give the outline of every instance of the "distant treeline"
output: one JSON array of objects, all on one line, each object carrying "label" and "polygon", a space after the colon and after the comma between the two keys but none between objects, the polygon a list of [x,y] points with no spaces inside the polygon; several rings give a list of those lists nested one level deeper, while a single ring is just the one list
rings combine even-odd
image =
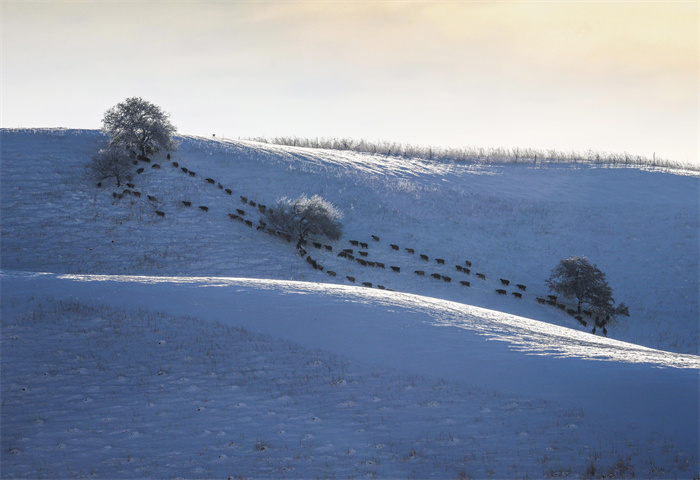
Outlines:
[{"label": "distant treeline", "polygon": [[358,140],[349,138],[254,137],[244,139],[263,143],[311,148],[353,151],[388,156],[425,159],[426,160],[452,161],[487,164],[502,163],[530,164],[545,163],[578,163],[645,166],[700,171],[700,166],[667,160],[656,157],[652,158],[626,153],[609,153],[590,150],[584,153],[574,151],[568,152],[551,149],[546,150],[527,148],[483,148],[473,147],[447,148],[406,144],[394,142]]}]

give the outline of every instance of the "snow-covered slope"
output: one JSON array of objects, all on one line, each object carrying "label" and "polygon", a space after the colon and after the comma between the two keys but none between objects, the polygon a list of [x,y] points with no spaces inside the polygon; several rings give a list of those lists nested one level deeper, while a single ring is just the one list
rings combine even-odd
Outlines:
[{"label": "snow-covered slope", "polygon": [[[698,474],[698,177],[667,172],[571,165],[476,166],[395,159],[186,137],[170,161],[160,154],[132,180],[140,196],[112,197],[125,188],[96,187],[84,177],[82,167],[105,139],[96,131],[3,130],[0,173],[2,228],[2,477],[11,477],[391,477],[595,477],[606,476],[692,477]],[[558,260],[574,254],[585,254],[607,274],[618,300],[630,305],[632,316],[609,329],[609,338],[591,335],[568,315],[534,300],[547,293],[542,283]],[[307,250],[326,270],[312,270],[290,243],[229,218],[239,208],[255,226],[261,215],[246,199],[272,206],[277,197],[321,193],[344,211],[345,237]],[[354,240],[367,243],[367,260],[385,263],[385,269],[362,266],[336,255]],[[495,294],[502,278],[511,280],[506,297]],[[456,270],[470,260],[471,275]]]},{"label": "snow-covered slope", "polygon": [[[637,168],[603,168],[577,164],[480,166],[379,157],[346,152],[297,149],[270,145],[185,137],[171,160],[180,164],[177,169],[161,155],[153,160],[163,167],[155,171],[149,166],[133,180],[142,197],[113,200],[114,186],[97,189],[82,175],[84,164],[105,139],[96,131],[2,131],[2,268],[72,273],[223,276],[285,279],[350,284],[346,277],[401,291],[442,298],[589,331],[564,312],[537,304],[534,298],[548,294],[543,281],[562,258],[585,254],[606,273],[617,300],[630,306],[631,316],[608,328],[612,338],[679,353],[699,354],[699,224],[700,180],[682,172],[644,171]],[[242,208],[255,226],[260,216],[256,208],[241,203],[240,196],[271,206],[280,196],[296,196],[302,193],[323,195],[344,211],[345,236],[337,242],[321,241],[332,246],[334,252],[306,248],[326,269],[337,272],[336,278],[310,268],[289,244],[229,219],[228,214]],[[341,249],[352,248],[349,239],[369,243],[367,260],[385,263],[385,269],[365,267],[336,256]],[[494,294],[502,278],[510,280],[507,298]],[[527,285],[521,301],[511,296],[516,284]],[[467,260],[472,263],[470,276],[455,270]],[[233,192],[230,196],[204,179],[211,178]],[[430,278],[432,272],[452,278],[450,283]],[[194,178],[180,171],[180,166],[197,172]],[[486,274],[485,282],[474,277],[476,272]],[[427,272],[424,278],[415,276],[416,269]],[[164,219],[155,215],[156,209],[165,212]],[[209,207],[207,214],[196,208],[201,205]],[[461,286],[459,280],[470,281],[470,287]],[[420,261],[419,254],[428,255],[429,261]],[[435,258],[445,259],[445,265],[437,265]]]}]

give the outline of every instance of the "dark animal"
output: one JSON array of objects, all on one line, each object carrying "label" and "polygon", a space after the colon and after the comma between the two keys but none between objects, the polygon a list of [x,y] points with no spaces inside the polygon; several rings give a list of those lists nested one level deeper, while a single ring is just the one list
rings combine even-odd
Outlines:
[{"label": "dark animal", "polygon": [[539,305],[540,304],[545,304],[546,302],[546,300],[544,298],[538,297],[536,299]]},{"label": "dark animal", "polygon": [[144,172],[144,168],[140,168],[135,171],[137,172],[135,173],[140,174]]},{"label": "dark animal", "polygon": [[211,184],[213,184],[216,182],[211,178],[206,178],[206,181]]},{"label": "dark animal", "polygon": [[177,168],[179,167],[179,163],[178,162],[174,162],[172,163],[173,167]]},{"label": "dark animal", "polygon": [[354,250],[352,249],[345,249],[342,251],[348,254],[353,254],[354,252]]},{"label": "dark animal", "polygon": [[470,282],[468,281],[460,281],[460,283],[461,285],[469,287],[470,286]]},{"label": "dark animal", "polygon": [[167,155],[167,159],[171,159],[171,156],[169,152]]},{"label": "dark animal", "polygon": [[327,271],[326,273],[330,276],[334,277],[336,276],[336,272],[334,271]]},{"label": "dark animal", "polygon": [[400,267],[396,266],[391,266],[392,271],[396,272],[400,272]]},{"label": "dark animal", "polygon": [[368,249],[368,244],[363,242],[360,242],[360,247],[366,249]]},{"label": "dark animal", "polygon": [[266,205],[260,204],[258,204],[258,210],[259,208],[260,212],[265,213],[267,209]]},{"label": "dark animal", "polygon": [[369,256],[368,255],[368,252],[364,251],[361,251],[359,252],[360,256],[365,257]]},{"label": "dark animal", "polygon": [[509,280],[503,279],[501,277],[500,281],[502,284],[503,285],[508,286],[510,282]]},{"label": "dark animal", "polygon": [[346,253],[348,252],[342,251],[336,256],[343,258],[347,258],[348,254]]},{"label": "dark animal", "polygon": [[191,206],[191,202],[189,201],[182,201],[182,202],[185,207],[189,207]]},{"label": "dark animal", "polygon": [[191,177],[195,177],[196,175],[196,173],[195,172],[190,170],[189,172],[188,172]]},{"label": "dark animal", "polygon": [[565,310],[566,309],[566,305],[564,304],[557,304],[557,307],[562,310]]},{"label": "dark animal", "polygon": [[516,285],[518,289],[522,291],[526,291],[526,286],[522,284],[518,284]]},{"label": "dark animal", "polygon": [[428,261],[429,259],[430,258],[426,255],[422,254],[420,254],[420,258],[423,260]]},{"label": "dark animal", "polygon": [[318,242],[313,242],[313,246],[318,249],[320,249],[322,245]]},{"label": "dark animal", "polygon": [[476,273],[476,276],[481,279],[484,280],[486,279],[485,275],[481,273]]},{"label": "dark animal", "polygon": [[324,245],[325,249],[328,251],[332,251],[332,246],[328,245]]},{"label": "dark animal", "polygon": [[356,259],[357,263],[358,263],[363,266],[367,266],[367,261],[366,261],[362,259],[358,258]]},{"label": "dark animal", "polygon": [[219,183],[217,184],[218,188],[223,190],[224,187]]},{"label": "dark animal", "polygon": [[133,192],[130,191],[132,190],[127,189],[123,190],[122,194],[125,195],[129,195]]},{"label": "dark animal", "polygon": [[245,224],[250,227],[252,228],[253,224],[252,221],[248,220],[245,220]]},{"label": "dark animal", "polygon": [[257,205],[255,201],[250,200],[249,203],[250,206],[256,207]]},{"label": "dark animal", "polygon": [[414,272],[415,274],[419,276],[423,276],[425,275],[425,271],[422,271],[418,270]]},{"label": "dark animal", "polygon": [[557,301],[555,300],[557,300],[557,296],[553,295],[548,295],[548,298],[551,300]]},{"label": "dark animal", "polygon": [[522,298],[522,294],[518,292],[512,292],[512,295],[517,298],[521,299]]},{"label": "dark animal", "polygon": [[128,183],[126,184],[127,186],[128,187],[132,189],[135,188],[135,185],[132,183]]},{"label": "dark animal", "polygon": [[236,212],[240,215],[242,216],[245,215],[245,211],[241,209],[237,209]]},{"label": "dark animal", "polygon": [[307,253],[303,248],[299,248],[299,252],[300,256],[304,257]]},{"label": "dark animal", "polygon": [[414,254],[415,252],[415,250],[411,248],[405,248],[406,251],[410,254]]},{"label": "dark animal", "polygon": [[587,322],[585,320],[584,321],[582,316],[575,316],[574,318],[580,323],[584,326],[587,326]]},{"label": "dark animal", "polygon": [[442,280],[449,283],[450,281],[451,283],[451,277],[445,276],[443,274],[442,279]]},{"label": "dark animal", "polygon": [[366,287],[370,287],[370,288],[372,287],[372,283],[370,282],[363,282],[362,285]]},{"label": "dark animal", "polygon": [[137,191],[134,191],[133,194],[136,197],[141,197],[141,193]]},{"label": "dark animal", "polygon": [[224,190],[227,194],[232,195],[232,190],[227,188]]},{"label": "dark animal", "polygon": [[199,206],[198,208],[203,211],[206,212],[208,212],[208,207],[206,206]]},{"label": "dark animal", "polygon": [[349,240],[350,244],[354,246],[358,246],[359,244],[359,242],[355,240]]},{"label": "dark animal", "polygon": [[372,239],[375,241],[379,242],[380,240],[381,239],[377,236],[373,235],[371,235]]},{"label": "dark animal", "polygon": [[137,159],[141,161],[148,162],[146,163],[150,162],[150,158],[146,156],[142,155],[137,155]]},{"label": "dark animal", "polygon": [[376,262],[371,261],[367,261],[367,265],[371,267],[375,267],[376,266]]},{"label": "dark animal", "polygon": [[397,250],[397,251],[399,250],[399,246],[394,244],[390,244],[390,246],[393,250]]},{"label": "dark animal", "polygon": [[161,211],[156,211],[155,213],[159,216],[164,217],[165,215],[165,213]]},{"label": "dark animal", "polygon": [[381,285],[377,285],[377,288],[383,290],[387,289],[384,287],[386,286]]},{"label": "dark animal", "polygon": [[576,310],[572,309],[568,309],[566,310],[568,314],[573,316],[577,313],[579,313]]},{"label": "dark animal", "polygon": [[355,281],[355,277],[350,276],[346,276],[346,277],[350,282],[354,283]]},{"label": "dark animal", "polygon": [[152,201],[156,201],[158,200],[154,197],[153,196],[147,195],[148,200]]},{"label": "dark animal", "polygon": [[467,267],[471,267],[472,265],[472,263],[471,262],[467,260],[466,262],[465,260],[465,265],[466,263]]},{"label": "dark animal", "polygon": [[554,300],[546,300],[546,303],[551,306],[556,306],[556,301]]},{"label": "dark animal", "polygon": [[583,310],[582,313],[587,316],[590,317],[592,316],[592,312],[588,310]]},{"label": "dark animal", "polygon": [[238,215],[231,213],[229,213],[228,216],[233,220],[235,220],[239,218]]},{"label": "dark animal", "polygon": [[241,202],[243,203],[247,203],[247,201],[248,201],[246,197],[242,196],[240,196]]},{"label": "dark animal", "polygon": [[461,265],[457,265],[455,266],[458,271],[463,271],[463,267]]},{"label": "dark animal", "polygon": [[160,169],[160,165],[158,164],[153,164],[152,167],[152,169]]},{"label": "dark animal", "polygon": [[433,273],[432,275],[431,273],[431,277],[436,279],[440,279],[441,277],[441,275],[437,273]]},{"label": "dark animal", "polygon": [[381,262],[376,262],[376,265],[374,265],[378,268],[385,269],[385,264]]},{"label": "dark animal", "polygon": [[435,259],[438,265],[439,264],[444,264],[446,260],[437,258]]},{"label": "dark animal", "polygon": [[184,167],[181,167],[181,171],[184,173],[188,173],[188,169]]},{"label": "dark animal", "polygon": [[500,295],[505,295],[507,294],[506,290],[501,289],[497,289],[496,292],[497,293]]}]

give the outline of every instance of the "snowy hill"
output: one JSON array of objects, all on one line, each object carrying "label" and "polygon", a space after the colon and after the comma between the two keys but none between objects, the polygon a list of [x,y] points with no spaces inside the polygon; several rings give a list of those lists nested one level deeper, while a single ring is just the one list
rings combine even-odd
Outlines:
[{"label": "snowy hill", "polygon": [[[690,477],[698,474],[698,177],[675,172],[570,165],[475,166],[185,137],[170,160],[159,154],[132,180],[140,198],[109,185],[97,188],[83,176],[83,165],[104,140],[99,132],[64,130],[2,130],[2,451],[3,476],[194,477],[326,476],[433,477],[619,476]],[[594,336],[564,312],[535,300],[546,293],[543,282],[560,258],[585,254],[607,274],[617,300],[630,304],[631,317],[609,328],[609,338]],[[321,193],[344,212],[345,237],[306,250],[326,268],[314,271],[285,240],[248,226],[228,216],[241,208],[254,227],[261,216],[257,204],[273,205],[277,197]],[[354,240],[367,243],[368,261],[385,263],[385,268],[370,267],[336,256]],[[511,281],[506,297],[495,294],[502,277]],[[472,262],[470,275],[454,268]]]}]

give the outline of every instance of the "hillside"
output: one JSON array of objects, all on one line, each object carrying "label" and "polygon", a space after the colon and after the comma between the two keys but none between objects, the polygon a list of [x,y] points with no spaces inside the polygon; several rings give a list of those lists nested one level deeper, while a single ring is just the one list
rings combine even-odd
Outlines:
[{"label": "hillside", "polygon": [[[115,200],[111,194],[123,191],[112,186],[97,189],[83,174],[83,165],[104,139],[95,131],[4,130],[2,137],[2,267],[6,269],[74,273],[223,276],[299,280],[350,284],[346,277],[396,290],[461,302],[582,330],[591,331],[555,308],[538,305],[534,298],[548,294],[543,282],[560,259],[583,254],[606,273],[617,300],[629,304],[632,316],[609,328],[609,337],[664,350],[695,354],[699,353],[699,183],[697,177],[676,172],[569,164],[539,166],[517,165],[479,166],[456,163],[392,158],[347,152],[303,149],[245,142],[184,137],[171,160],[181,165],[177,169],[161,155],[153,160],[163,166],[160,170],[148,168],[133,181],[144,197]],[[228,214],[242,208],[255,226],[259,223],[260,211],[242,203],[240,197],[271,206],[280,196],[294,197],[302,193],[323,195],[344,212],[345,237],[331,244],[333,252],[306,247],[312,257],[337,274],[336,278],[310,268],[288,243],[229,219]],[[368,260],[385,263],[385,269],[371,268],[337,257],[339,250],[352,247],[349,239],[368,243]],[[495,294],[502,277],[511,281],[507,299]],[[517,283],[528,287],[521,300],[510,296]],[[455,270],[467,260],[472,264],[470,276]],[[233,192],[230,196],[204,179],[211,178]],[[433,272],[451,278],[450,284],[430,277]],[[181,166],[196,172],[195,178],[182,172]],[[425,279],[414,275],[415,270],[426,271]],[[485,273],[486,281],[477,279],[474,273]],[[201,205],[210,207],[206,214],[196,208]],[[470,287],[460,286],[459,280],[470,281]],[[155,210],[164,211],[165,218],[156,217]],[[154,196],[158,201],[150,203],[144,195]],[[193,202],[189,209],[182,200]]]},{"label": "hillside", "polygon": [[[691,478],[700,475],[698,324],[698,178],[678,172],[571,165],[474,166],[186,137],[169,161],[164,153],[141,165],[128,194],[110,184],[98,187],[83,174],[84,164],[104,140],[99,132],[70,130],[2,130],[0,182],[2,232],[0,284],[2,376],[1,461],[3,478],[332,478],[599,478],[608,477]],[[563,257],[584,253],[607,274],[617,300],[630,304],[632,316],[609,328],[608,338],[592,334],[562,310],[536,302],[551,268]],[[345,212],[343,238],[306,247],[325,271],[314,270],[284,238],[257,229],[261,204],[272,206],[277,197],[321,193]],[[366,244],[368,267],[338,255],[353,239]],[[228,217],[239,209],[250,225]],[[469,274],[454,267],[473,264]]]}]

